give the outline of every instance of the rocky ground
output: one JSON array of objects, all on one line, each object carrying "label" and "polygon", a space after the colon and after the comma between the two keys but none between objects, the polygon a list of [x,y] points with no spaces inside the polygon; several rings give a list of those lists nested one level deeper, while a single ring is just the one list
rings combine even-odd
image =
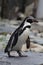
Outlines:
[{"label": "rocky ground", "polygon": [[19,56],[11,58],[10,58],[2,52],[0,54],[0,65],[43,65],[43,53],[30,52],[26,52],[26,55],[28,55],[28,57],[17,57]]},{"label": "rocky ground", "polygon": [[[2,20],[0,21],[0,65],[14,65],[15,64],[15,65],[43,65],[43,22],[41,22],[41,20],[39,21],[39,23],[35,24],[32,25],[31,29],[30,29],[29,36],[30,36],[30,40],[31,40],[31,46],[30,46],[30,49],[28,49],[28,52],[25,52],[23,54],[25,54],[28,55],[28,57],[20,57],[18,55],[16,52],[12,52],[13,55],[17,56],[13,58],[10,58],[7,56],[7,54],[4,53],[4,49],[10,37],[12,32],[20,25],[17,24],[18,23],[21,24],[18,21],[14,22],[14,20],[9,22],[9,23],[8,20],[7,21],[5,20],[4,21]],[[23,47],[24,50],[27,50],[25,47],[25,45]],[[17,22],[17,23],[16,22]],[[40,23],[41,22],[41,23]],[[40,45],[39,44],[40,44]],[[41,53],[40,52],[41,52]]]}]

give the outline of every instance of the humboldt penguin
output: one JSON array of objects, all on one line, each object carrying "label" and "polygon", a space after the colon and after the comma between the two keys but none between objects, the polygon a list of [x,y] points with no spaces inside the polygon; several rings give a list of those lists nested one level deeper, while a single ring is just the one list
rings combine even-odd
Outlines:
[{"label": "humboldt penguin", "polygon": [[24,43],[25,44],[26,42],[26,48],[28,49],[30,47],[30,43],[29,32],[29,28],[31,28],[31,23],[36,22],[38,22],[34,19],[29,17],[26,17],[17,29],[13,32],[11,36],[5,49],[4,52],[8,54],[9,57],[11,57],[10,52],[13,51],[17,51],[18,54],[20,54],[18,55],[22,57],[23,56],[21,52],[21,49]]}]

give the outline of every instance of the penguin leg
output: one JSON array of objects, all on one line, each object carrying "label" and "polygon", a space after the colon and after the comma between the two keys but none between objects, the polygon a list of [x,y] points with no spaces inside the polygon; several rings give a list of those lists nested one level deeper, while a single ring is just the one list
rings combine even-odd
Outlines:
[{"label": "penguin leg", "polygon": [[11,51],[6,52],[8,53],[8,57],[11,57],[10,52]]},{"label": "penguin leg", "polygon": [[24,55],[20,52],[22,51],[17,51],[17,53],[18,53],[20,57],[27,57],[27,55]]}]

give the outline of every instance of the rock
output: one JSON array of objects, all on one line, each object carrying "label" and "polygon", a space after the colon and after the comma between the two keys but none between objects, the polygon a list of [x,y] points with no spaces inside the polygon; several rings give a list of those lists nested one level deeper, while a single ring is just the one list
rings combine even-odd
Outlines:
[{"label": "rock", "polygon": [[31,43],[30,46],[30,50],[36,52],[43,52],[43,46],[39,44]]},{"label": "rock", "polygon": [[39,44],[36,44],[32,42],[30,44],[30,48],[28,49],[26,48],[26,44],[23,45],[21,50],[24,51],[30,51],[39,52],[43,53],[43,46]]}]

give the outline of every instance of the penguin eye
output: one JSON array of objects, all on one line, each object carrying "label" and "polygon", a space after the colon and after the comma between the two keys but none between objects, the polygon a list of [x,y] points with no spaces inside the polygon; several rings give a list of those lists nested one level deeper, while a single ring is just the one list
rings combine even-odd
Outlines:
[{"label": "penguin eye", "polygon": [[32,23],[33,22],[32,19],[27,19],[27,22]]}]

